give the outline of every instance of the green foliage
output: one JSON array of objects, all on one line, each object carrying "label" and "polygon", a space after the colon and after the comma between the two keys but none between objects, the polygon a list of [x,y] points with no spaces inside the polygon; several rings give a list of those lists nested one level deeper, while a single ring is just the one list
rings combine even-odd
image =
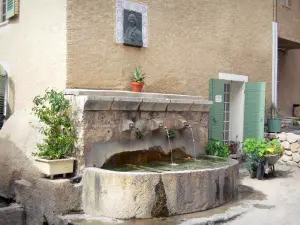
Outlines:
[{"label": "green foliage", "polygon": [[255,152],[256,153],[261,157],[267,156],[268,155],[281,154],[283,150],[281,148],[279,140],[275,139],[269,142],[267,142],[265,138],[259,139],[258,139],[254,137],[253,138],[249,138],[245,140],[243,144],[245,153],[250,153],[250,154]]},{"label": "green foliage", "polygon": [[299,119],[293,119],[292,122],[293,127],[294,126],[298,126],[299,124],[298,123]]},{"label": "green foliage", "polygon": [[42,143],[37,144],[37,147],[40,151],[32,154],[45,159],[61,159],[71,155],[75,145],[77,139],[74,125],[70,117],[70,103],[68,99],[66,99],[63,92],[57,92],[54,90],[46,90],[45,95],[43,96],[36,96],[33,101],[34,105],[32,109],[33,113],[39,118],[39,120],[43,125],[39,130],[45,137]]},{"label": "green foliage", "polygon": [[256,172],[258,166],[260,161],[264,161],[266,156],[270,155],[281,154],[283,151],[279,140],[275,139],[269,142],[265,141],[267,140],[263,138],[262,139],[258,139],[254,137],[255,138],[249,138],[245,140],[243,144],[245,161],[246,163],[246,167],[251,174]]},{"label": "green foliage", "polygon": [[271,119],[272,118],[278,118],[279,108],[275,103],[272,103],[269,110],[270,112]]},{"label": "green foliage", "polygon": [[221,141],[214,139],[210,139],[206,147],[206,152],[209,156],[210,155],[222,157],[228,157],[230,153],[229,152],[229,148],[228,146],[223,144]]},{"label": "green foliage", "polygon": [[142,132],[138,129],[136,129],[135,134],[136,134],[136,138],[139,139],[141,139],[143,136]]},{"label": "green foliage", "polygon": [[174,138],[176,135],[175,131],[169,130],[167,134],[167,137],[170,138]]},{"label": "green foliage", "polygon": [[139,68],[136,68],[132,75],[132,81],[135,82],[144,83],[145,75],[145,73],[142,73],[141,68],[137,67]]},{"label": "green foliage", "polygon": [[255,177],[257,170],[258,166],[260,161],[264,159],[263,158],[259,156],[258,151],[253,151],[255,152],[250,152],[245,154],[244,156],[245,160],[245,165],[250,174],[253,174]]}]

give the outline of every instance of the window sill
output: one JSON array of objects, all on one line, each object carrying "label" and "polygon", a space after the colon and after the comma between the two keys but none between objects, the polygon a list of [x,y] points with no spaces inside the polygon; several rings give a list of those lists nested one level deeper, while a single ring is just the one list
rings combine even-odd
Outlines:
[{"label": "window sill", "polygon": [[289,10],[291,10],[291,6],[283,5],[282,6],[283,8]]},{"label": "window sill", "polygon": [[8,24],[8,20],[0,23],[0,27],[6,26]]}]

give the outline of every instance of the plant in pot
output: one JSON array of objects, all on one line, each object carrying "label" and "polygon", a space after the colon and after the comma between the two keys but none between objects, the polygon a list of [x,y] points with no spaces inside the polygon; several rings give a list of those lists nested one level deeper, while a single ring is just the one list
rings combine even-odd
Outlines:
[{"label": "plant in pot", "polygon": [[133,93],[134,92],[141,92],[144,85],[145,75],[145,73],[142,73],[142,72],[141,68],[137,67],[139,68],[136,68],[132,75],[132,80],[131,85]]},{"label": "plant in pot", "polygon": [[268,132],[271,133],[276,133],[280,132],[281,128],[281,123],[279,117],[278,119],[278,115],[279,109],[275,103],[272,103],[269,110],[270,110],[270,118],[267,119],[267,124]]},{"label": "plant in pot", "polygon": [[44,135],[43,143],[37,143],[38,152],[32,153],[34,154],[37,166],[43,174],[49,176],[53,179],[53,175],[61,174],[65,175],[73,172],[73,165],[75,159],[70,157],[74,149],[77,138],[74,124],[70,115],[70,101],[66,99],[63,92],[58,92],[54,90],[47,90],[43,96],[36,96],[33,101],[34,105],[32,109],[33,114],[37,116],[41,125],[38,130]]}]

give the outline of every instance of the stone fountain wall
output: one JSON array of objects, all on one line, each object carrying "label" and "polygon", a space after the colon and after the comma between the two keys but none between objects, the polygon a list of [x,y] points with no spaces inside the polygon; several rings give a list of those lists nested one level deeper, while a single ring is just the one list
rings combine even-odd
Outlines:
[{"label": "stone fountain wall", "polygon": [[284,132],[276,134],[274,133],[270,133],[266,134],[266,137],[271,140],[276,139],[277,139],[281,142],[281,146],[285,149],[283,155],[279,161],[280,162],[288,165],[300,167],[300,135],[297,135],[293,133],[287,133]]},{"label": "stone fountain wall", "polygon": [[[101,167],[105,161],[115,154],[122,152],[129,151],[148,150],[149,148],[158,147],[167,153],[169,151],[169,147],[165,129],[157,125],[162,124],[171,130],[175,131],[176,135],[171,141],[172,148],[180,148],[186,151],[190,155],[194,156],[193,144],[191,130],[183,126],[186,122],[192,127],[194,134],[197,155],[204,154],[204,150],[208,140],[208,115],[211,102],[205,100],[201,97],[197,96],[192,96],[150,93],[138,93],[118,91],[100,91],[78,90],[67,90],[66,93],[72,99],[73,105],[73,111],[75,112],[79,137],[79,142],[77,154],[81,168],[85,167]],[[140,131],[141,137],[136,136],[136,129]]]}]

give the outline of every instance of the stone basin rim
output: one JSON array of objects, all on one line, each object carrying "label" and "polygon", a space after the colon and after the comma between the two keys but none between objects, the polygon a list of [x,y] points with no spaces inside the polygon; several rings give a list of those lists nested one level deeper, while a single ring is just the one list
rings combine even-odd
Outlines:
[{"label": "stone basin rim", "polygon": [[[170,171],[164,171],[159,173],[157,172],[142,172],[130,171],[126,172],[122,171],[116,171],[107,169],[91,167],[87,167],[86,169],[92,170],[96,172],[100,172],[112,174],[133,175],[131,174],[138,175],[149,175],[168,174],[186,174],[195,173],[203,171],[213,171],[225,169],[236,165],[240,163],[237,160],[228,158],[227,165],[211,168],[198,169],[192,170],[188,170]],[[218,157],[207,157],[210,158],[220,158]]]}]

